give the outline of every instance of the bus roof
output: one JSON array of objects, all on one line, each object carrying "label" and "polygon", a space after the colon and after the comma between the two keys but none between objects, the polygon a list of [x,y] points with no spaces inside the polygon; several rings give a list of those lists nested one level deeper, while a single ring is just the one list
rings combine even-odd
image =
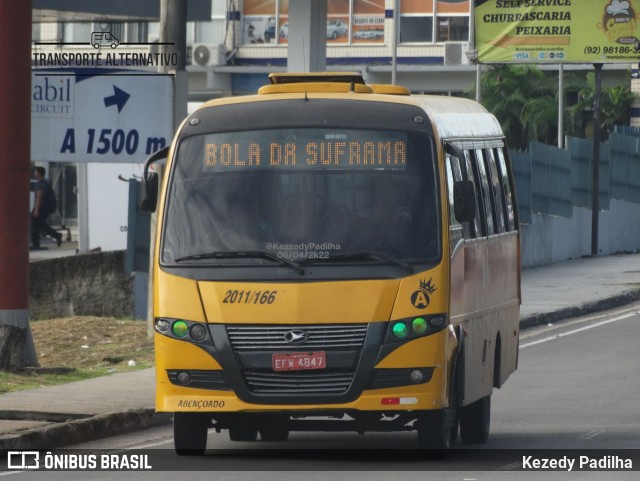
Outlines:
[{"label": "bus roof", "polygon": [[503,137],[503,133],[500,124],[493,114],[489,113],[482,105],[469,99],[455,97],[430,95],[428,96],[412,96],[411,98],[416,100],[419,106],[423,108],[432,120],[433,124],[441,138]]},{"label": "bus roof", "polygon": [[394,85],[364,84],[359,74],[351,72],[341,73],[302,73],[270,74],[271,84],[261,87],[257,95],[218,99],[205,103],[202,108],[223,104],[278,100],[296,98],[301,95],[311,98],[341,98],[355,100],[367,100],[409,104],[422,108],[431,120],[439,137],[443,139],[459,139],[483,137],[503,137],[503,132],[497,119],[480,104],[468,99],[458,97],[429,95],[413,95],[404,87]]}]

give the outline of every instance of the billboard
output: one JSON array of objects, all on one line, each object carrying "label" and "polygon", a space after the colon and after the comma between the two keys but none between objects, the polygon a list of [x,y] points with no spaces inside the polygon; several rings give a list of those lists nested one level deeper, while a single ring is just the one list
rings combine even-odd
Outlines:
[{"label": "billboard", "polygon": [[479,63],[626,63],[637,62],[640,55],[635,49],[635,43],[639,40],[638,17],[640,13],[640,0],[490,0],[475,9],[475,41]]}]

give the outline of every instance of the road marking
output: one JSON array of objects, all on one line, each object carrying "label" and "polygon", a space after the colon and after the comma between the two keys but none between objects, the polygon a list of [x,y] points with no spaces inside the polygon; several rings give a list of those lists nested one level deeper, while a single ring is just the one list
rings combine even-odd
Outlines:
[{"label": "road marking", "polygon": [[580,328],[565,332],[538,340],[523,344],[520,345],[520,349],[544,343],[553,340],[557,339],[598,327],[619,321],[625,319],[638,315],[637,311],[627,314],[593,324]]},{"label": "road marking", "polygon": [[606,429],[602,429],[602,430],[595,431],[587,433],[582,436],[578,438],[584,440],[588,440],[592,439],[601,434],[603,434],[608,431]]},{"label": "road marking", "polygon": [[509,464],[498,468],[497,470],[499,471],[508,470],[512,470],[517,469],[522,467],[522,466],[521,462],[514,462]]}]

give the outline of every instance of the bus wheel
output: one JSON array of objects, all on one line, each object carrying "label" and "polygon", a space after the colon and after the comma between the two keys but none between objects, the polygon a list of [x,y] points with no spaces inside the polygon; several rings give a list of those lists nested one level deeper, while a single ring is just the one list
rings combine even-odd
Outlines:
[{"label": "bus wheel", "polygon": [[238,413],[233,416],[233,421],[229,429],[229,437],[231,441],[254,441],[257,439],[258,431],[257,418],[255,414]]},{"label": "bus wheel", "polygon": [[418,417],[415,423],[418,439],[418,447],[422,450],[427,450],[427,456],[437,458],[444,457],[446,451],[450,446],[451,427],[450,424],[450,413],[449,409],[441,409],[443,410],[423,411],[418,412]]},{"label": "bus wheel", "polygon": [[210,416],[199,413],[189,413],[175,412],[173,417],[174,435],[174,443],[176,454],[181,455],[200,456],[204,454],[206,448],[208,428],[210,424]]},{"label": "bus wheel", "polygon": [[286,441],[289,436],[289,415],[266,415],[261,421],[259,430],[260,432],[261,440],[266,441]]},{"label": "bus wheel", "polygon": [[469,405],[461,409],[460,418],[460,435],[463,444],[484,444],[488,440],[490,427],[490,419],[491,397],[490,395],[480,399]]}]

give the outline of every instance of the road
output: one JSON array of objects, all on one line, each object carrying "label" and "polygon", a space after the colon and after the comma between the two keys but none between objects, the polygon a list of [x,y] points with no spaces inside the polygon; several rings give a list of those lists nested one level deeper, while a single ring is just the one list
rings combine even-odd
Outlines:
[{"label": "road", "polygon": [[[203,458],[179,458],[173,453],[172,432],[169,426],[139,432],[78,446],[81,450],[116,449],[133,454],[138,448],[162,455],[154,460],[177,471],[129,472],[40,472],[0,473],[0,481],[59,480],[205,480],[263,480],[282,481],[306,479],[392,480],[546,480],[550,479],[611,480],[637,480],[640,476],[640,451],[634,451],[633,471],[599,472],[521,471],[523,455],[540,456],[550,453],[539,449],[554,449],[556,457],[586,454],[593,456],[620,454],[624,458],[630,451],[601,451],[635,449],[640,446],[640,420],[638,404],[640,397],[640,303],[597,315],[569,320],[555,325],[526,330],[521,333],[519,369],[493,397],[491,438],[486,445],[472,451],[456,447],[444,461],[426,461],[415,456],[415,433],[368,434],[364,435],[337,433],[292,433],[287,443],[231,443],[226,433],[210,432],[207,453]],[[493,471],[483,471],[489,465]]]}]

